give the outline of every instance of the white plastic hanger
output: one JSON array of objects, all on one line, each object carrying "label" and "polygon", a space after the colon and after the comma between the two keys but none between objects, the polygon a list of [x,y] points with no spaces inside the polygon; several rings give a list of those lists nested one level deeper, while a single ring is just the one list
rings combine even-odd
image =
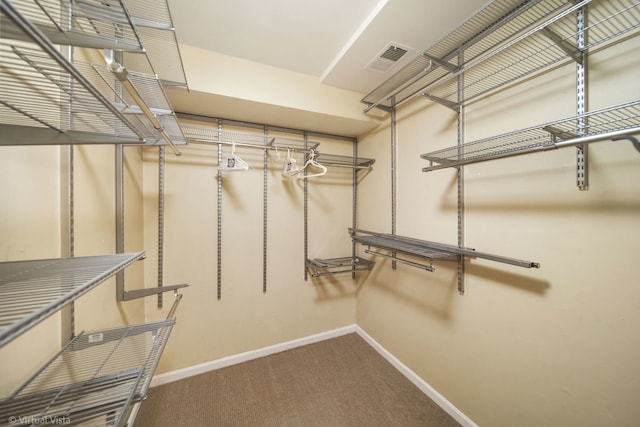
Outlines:
[{"label": "white plastic hanger", "polygon": [[315,151],[311,148],[309,158],[305,164],[302,170],[308,170],[309,166],[320,170],[319,172],[308,174],[310,173],[305,174],[301,174],[297,177],[300,179],[315,177],[322,176],[327,173],[327,168],[323,165],[319,163],[315,159],[317,155]]},{"label": "white plastic hanger", "polygon": [[237,155],[235,153],[235,142],[232,145],[232,151],[230,155],[226,159],[220,167],[222,170],[229,171],[245,171],[249,169],[249,165]]},{"label": "white plastic hanger", "polygon": [[293,177],[301,172],[300,168],[297,166],[296,161],[291,155],[289,148],[287,151],[287,158],[284,164],[282,171],[282,175],[286,177]]}]

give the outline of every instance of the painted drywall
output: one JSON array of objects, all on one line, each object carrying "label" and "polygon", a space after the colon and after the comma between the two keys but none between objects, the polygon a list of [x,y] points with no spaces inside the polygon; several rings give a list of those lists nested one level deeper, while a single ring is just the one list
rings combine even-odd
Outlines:
[{"label": "painted drywall", "polygon": [[364,114],[359,102],[363,94],[324,85],[314,76],[307,75],[203,50],[192,46],[180,45],[181,51],[189,85],[189,91],[175,88],[167,92],[176,111],[207,116],[264,123],[279,126],[340,135],[355,136],[375,128],[379,121],[373,116]]},{"label": "painted drywall", "polygon": [[[465,245],[480,251],[540,262],[542,268],[529,270],[477,259],[465,261],[465,295],[457,294],[456,266],[436,262],[436,272],[430,273],[400,264],[394,272],[389,261],[380,259],[357,294],[357,324],[477,424],[491,426],[579,425],[584,426],[632,426],[640,423],[636,396],[640,395],[640,343],[632,327],[640,323],[640,291],[633,267],[640,245],[640,155],[628,141],[604,142],[590,145],[590,184],[588,192],[576,189],[576,149],[567,149],[465,166]],[[420,172],[427,164],[418,155],[457,144],[455,113],[423,99],[399,107],[397,122],[397,231],[400,235],[455,244],[457,237],[457,183],[455,170]],[[466,109],[465,137],[468,141],[544,123],[575,114],[575,69],[571,64],[474,103]],[[638,40],[632,40],[590,56],[588,103],[591,110],[637,99],[640,94]],[[390,153],[390,127],[386,126],[360,139],[361,155],[377,158],[376,168],[359,187],[359,221],[361,228],[391,232]]]}]

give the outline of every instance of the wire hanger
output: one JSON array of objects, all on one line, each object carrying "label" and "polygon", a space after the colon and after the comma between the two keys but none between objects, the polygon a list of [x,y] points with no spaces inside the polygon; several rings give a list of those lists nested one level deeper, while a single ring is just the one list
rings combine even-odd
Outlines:
[{"label": "wire hanger", "polygon": [[318,172],[304,175],[304,173],[297,178],[301,179],[322,176],[327,173],[327,168],[316,160],[317,154],[314,149],[310,150],[309,158],[302,169],[307,171],[309,167],[312,167],[321,170]]},{"label": "wire hanger", "polygon": [[231,171],[245,171],[249,169],[249,165],[237,155],[235,153],[235,142],[232,145],[232,151],[230,155],[226,159],[220,167],[222,170]]},{"label": "wire hanger", "polygon": [[282,171],[282,175],[286,177],[293,177],[301,172],[300,168],[296,165],[296,161],[291,155],[289,147],[287,150],[287,158],[284,164]]}]

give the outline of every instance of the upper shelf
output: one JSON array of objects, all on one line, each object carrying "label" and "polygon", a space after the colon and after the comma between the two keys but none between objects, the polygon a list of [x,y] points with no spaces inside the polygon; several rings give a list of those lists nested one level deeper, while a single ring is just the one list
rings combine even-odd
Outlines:
[{"label": "upper shelf", "polygon": [[[68,0],[41,0],[37,2],[30,0],[12,0],[11,2],[19,13],[33,24],[52,44],[99,49],[109,49],[136,56],[144,61],[124,61],[131,70],[158,76],[166,84],[186,86],[186,80],[170,11],[166,0],[131,0],[112,2],[97,0],[72,1]],[[14,22],[2,16],[2,37],[27,41],[31,41],[31,36],[26,35]]]},{"label": "upper shelf", "polygon": [[[621,139],[626,137],[634,141],[629,135],[640,133],[640,100],[612,107],[517,131],[483,139],[458,146],[451,147],[421,155],[423,159],[430,161],[431,165],[422,169],[426,172],[440,169],[536,152],[543,151],[611,139]],[[640,146],[635,142],[636,149],[640,150]]]},{"label": "upper shelf", "polygon": [[[387,110],[417,95],[425,96],[450,108],[456,108],[460,105],[534,73],[571,60],[579,61],[584,51],[617,39],[640,27],[640,3],[636,0],[596,1],[531,0],[515,2],[511,0],[497,0],[492,2],[439,42],[417,57],[391,77],[364,97],[361,101],[367,105],[367,111],[375,107]],[[575,11],[588,6],[588,19],[584,29],[585,38],[584,46],[579,48],[576,41],[579,34],[576,24]],[[464,75],[463,83],[459,85],[460,75]]]},{"label": "upper shelf", "polygon": [[309,153],[314,150],[317,161],[326,166],[339,167],[346,167],[358,169],[370,169],[375,161],[374,159],[362,158],[354,158],[350,156],[338,155],[318,152],[320,142],[307,139],[306,144],[302,134],[299,138],[287,137],[276,134],[271,136],[262,129],[255,132],[219,129],[209,126],[201,126],[189,124],[181,124],[188,143],[213,143],[258,149],[279,150],[288,150],[296,152]]},{"label": "upper shelf", "polygon": [[[140,66],[152,72],[136,71],[138,64],[150,63],[152,52],[159,51],[168,55],[175,49],[157,44],[153,37],[143,37],[152,21],[131,15],[131,11],[140,8],[140,2],[132,2],[136,7],[126,7],[118,1],[115,8],[108,8],[99,2],[19,1],[1,3],[1,22],[0,62],[4,65],[0,88],[0,128],[3,136],[0,145],[20,145],[113,143],[159,145],[166,143],[170,145],[185,143],[183,134],[153,66]],[[57,47],[57,43],[68,43],[74,46],[100,48],[105,51],[105,64],[95,65],[69,60]],[[138,52],[135,57],[145,59],[127,61],[128,68],[105,65],[116,56],[124,64],[123,50]],[[61,10],[71,10],[73,26],[53,19],[64,15]],[[120,49],[118,54],[107,54],[116,48]]]},{"label": "upper shelf", "polygon": [[144,257],[144,252],[110,255],[39,260],[4,262],[0,263],[0,347],[7,343],[109,278],[132,263]]}]

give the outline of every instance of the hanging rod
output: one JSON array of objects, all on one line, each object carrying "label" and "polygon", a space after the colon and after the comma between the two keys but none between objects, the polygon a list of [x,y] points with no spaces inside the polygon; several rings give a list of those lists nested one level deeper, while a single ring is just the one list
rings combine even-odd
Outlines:
[{"label": "hanging rod", "polygon": [[117,62],[113,60],[113,51],[105,51],[105,60],[107,61],[108,69],[115,75],[129,95],[131,96],[144,115],[151,123],[154,128],[162,138],[170,147],[176,156],[180,156],[181,153],[176,146],[164,128],[160,123],[155,115],[140,94],[129,78],[129,74],[126,68]]},{"label": "hanging rod", "polygon": [[8,16],[41,50],[44,53],[58,65],[74,80],[79,83],[84,90],[103,107],[141,139],[145,137],[139,130],[132,126],[126,116],[121,112],[99,91],[95,88],[93,84],[72,65],[50,42],[48,38],[30,21],[23,16],[10,2],[2,1],[0,4],[0,10]]}]

